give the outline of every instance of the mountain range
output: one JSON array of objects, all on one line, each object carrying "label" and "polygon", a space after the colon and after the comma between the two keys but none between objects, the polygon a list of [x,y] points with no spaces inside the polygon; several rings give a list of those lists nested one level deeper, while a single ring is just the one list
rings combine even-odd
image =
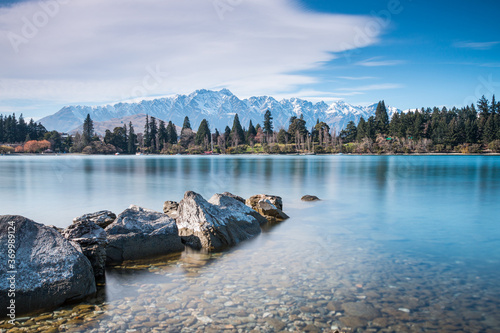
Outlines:
[{"label": "mountain range", "polygon": [[[234,115],[238,113],[242,127],[247,127],[251,119],[255,127],[258,122],[262,125],[265,111],[269,109],[272,114],[275,129],[288,128],[289,120],[292,116],[303,116],[308,128],[312,127],[318,119],[325,122],[331,127],[339,131],[345,127],[349,121],[358,122],[362,116],[366,119],[375,114],[377,103],[367,106],[357,106],[338,101],[328,104],[324,102],[313,103],[309,101],[297,98],[284,99],[279,101],[269,96],[257,96],[246,99],[240,99],[226,89],[216,91],[201,89],[187,95],[178,95],[133,103],[117,103],[112,105],[96,106],[66,106],[54,114],[39,120],[49,130],[56,130],[60,132],[74,132],[80,129],[88,113],[92,119],[97,133],[102,135],[106,129],[112,130],[116,126],[122,126],[132,121],[137,133],[143,130],[145,114],[166,121],[171,121],[178,126],[182,126],[185,116],[189,117],[192,128],[196,130],[203,119],[207,119],[213,132],[216,127],[221,133],[226,126],[232,127]],[[389,117],[396,112],[402,112],[398,108],[387,106]]]}]

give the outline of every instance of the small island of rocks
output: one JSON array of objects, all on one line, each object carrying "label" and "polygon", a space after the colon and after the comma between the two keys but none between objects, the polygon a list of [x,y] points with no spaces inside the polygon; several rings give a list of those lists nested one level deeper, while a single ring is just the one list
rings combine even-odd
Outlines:
[{"label": "small island of rocks", "polygon": [[[209,200],[192,191],[187,191],[180,202],[165,201],[163,213],[133,205],[117,215],[106,210],[88,214],[75,218],[70,226],[64,229],[41,224],[22,216],[14,215],[0,215],[0,247],[7,249],[11,245],[12,251],[0,251],[0,261],[7,263],[14,258],[12,269],[2,270],[0,284],[0,303],[2,307],[15,306],[16,315],[57,307],[65,303],[82,300],[96,293],[96,281],[102,281],[107,266],[121,263],[128,260],[146,259],[156,256],[184,251],[185,246],[204,251],[218,251],[232,246],[259,234],[264,224],[281,222],[289,217],[283,211],[282,197],[262,194],[245,199],[227,192],[213,195]],[[7,295],[15,290],[15,305],[11,304],[13,298]]]}]

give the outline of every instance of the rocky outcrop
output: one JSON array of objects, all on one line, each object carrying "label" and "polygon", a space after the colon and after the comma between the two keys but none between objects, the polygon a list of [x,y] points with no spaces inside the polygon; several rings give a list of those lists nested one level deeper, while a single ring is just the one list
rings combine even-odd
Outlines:
[{"label": "rocky outcrop", "polygon": [[179,204],[177,202],[173,201],[165,201],[163,207],[163,212],[173,219],[176,219],[178,216],[178,208]]},{"label": "rocky outcrop", "polygon": [[308,201],[306,202],[315,201],[320,201],[320,200],[317,196],[311,195],[304,195],[303,197],[302,195],[301,201]]},{"label": "rocky outcrop", "polygon": [[245,200],[238,196],[232,194],[228,192],[225,192],[221,194],[216,194],[211,197],[208,201],[210,203],[218,206],[223,209],[227,209],[240,212],[244,214],[249,215],[253,217],[258,221],[260,225],[267,223],[267,219],[256,211],[245,205]]},{"label": "rocky outcrop", "polygon": [[84,254],[89,260],[92,266],[95,277],[98,278],[103,277],[105,273],[106,253],[106,233],[103,228],[94,223],[89,218],[72,224],[67,228],[62,231],[62,235],[69,240],[79,244]]},{"label": "rocky outcrop", "polygon": [[[90,262],[79,250],[79,246],[70,242],[54,229],[43,225],[21,216],[3,215],[0,219],[0,260],[6,269],[2,269],[0,273],[0,306],[5,310],[11,299],[15,299],[16,315],[47,308],[58,306],[66,302],[82,299],[96,292],[96,285]],[[9,262],[8,244],[14,244],[15,250],[15,262]],[[8,294],[11,287],[11,282],[15,284],[15,297],[9,298]],[[8,272],[15,269],[15,273]]]},{"label": "rocky outcrop", "polygon": [[74,219],[73,218],[73,223],[76,223],[85,221],[89,221],[94,223],[104,229],[116,219],[116,214],[110,211],[106,210],[102,210],[97,212],[83,215]]},{"label": "rocky outcrop", "polygon": [[266,218],[270,222],[274,223],[276,222],[280,222],[290,217],[281,210],[283,209],[282,198],[278,196],[259,194],[260,195],[255,195],[246,200],[246,205],[250,207],[257,212]]},{"label": "rocky outcrop", "polygon": [[211,202],[206,201],[202,196],[192,191],[187,191],[179,204],[179,216],[176,221],[180,235],[186,244],[193,247],[214,250],[223,248],[253,237],[261,232],[259,222],[254,216],[250,215],[248,209],[237,200],[231,197],[222,195],[216,195],[212,197]]},{"label": "rocky outcrop", "polygon": [[126,260],[133,260],[182,251],[184,247],[178,234],[178,229],[174,220],[168,216],[162,213],[132,205],[118,216],[115,221],[106,228],[108,243],[106,251],[107,260],[107,264],[124,262]]}]

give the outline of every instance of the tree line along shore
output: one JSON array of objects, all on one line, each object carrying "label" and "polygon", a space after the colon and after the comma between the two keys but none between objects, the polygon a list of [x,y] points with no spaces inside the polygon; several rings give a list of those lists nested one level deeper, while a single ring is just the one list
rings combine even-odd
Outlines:
[{"label": "tree line along shore", "polygon": [[265,112],[262,125],[249,122],[248,127],[242,127],[237,113],[234,117],[232,127],[227,126],[220,132],[217,128],[212,132],[207,120],[203,118],[196,132],[191,126],[189,118],[185,117],[183,125],[179,134],[174,124],[146,115],[146,122],[143,131],[137,133],[132,123],[106,131],[104,136],[95,135],[92,118],[88,114],[83,125],[83,131],[72,135],[46,130],[42,124],[31,121],[27,123],[21,115],[17,120],[15,115],[0,116],[0,154],[23,153],[44,153],[127,154],[250,154],[254,153],[283,154],[304,153],[327,154],[343,153],[378,154],[475,153],[500,153],[500,104],[493,95],[491,102],[483,96],[476,104],[459,108],[454,107],[449,110],[445,107],[423,108],[400,113],[395,113],[390,120],[383,100],[379,102],[374,116],[367,119],[361,118],[358,123],[350,121],[345,128],[338,133],[327,124],[319,119],[309,129],[303,117],[292,116],[289,120],[288,128],[274,129],[272,113],[269,109]]}]

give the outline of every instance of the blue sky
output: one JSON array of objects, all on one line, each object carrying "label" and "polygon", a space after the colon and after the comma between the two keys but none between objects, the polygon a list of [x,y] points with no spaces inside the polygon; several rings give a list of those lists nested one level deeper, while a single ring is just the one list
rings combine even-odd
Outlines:
[{"label": "blue sky", "polygon": [[[365,91],[364,95],[347,98],[355,103],[364,103],[382,98],[391,104],[403,108],[410,108],[435,105],[460,106],[476,100],[483,94],[490,98],[492,94],[500,92],[500,27],[499,23],[500,1],[461,2],[457,1],[402,1],[357,1],[353,2],[325,1],[302,1],[306,9],[328,12],[336,12],[384,18],[384,22],[391,21],[384,31],[379,43],[347,53],[347,57],[342,57],[329,62],[325,67],[336,76],[357,77],[367,77],[366,80],[354,81],[344,80],[322,85],[321,90],[335,90],[338,83],[346,87],[388,83],[399,85],[396,89]],[[358,66],[371,59],[381,65],[372,67]],[[396,4],[393,11],[388,10],[391,4]]]},{"label": "blue sky", "polygon": [[65,105],[77,104],[98,105],[125,100],[138,100],[179,93],[186,94],[198,89],[229,89],[240,98],[256,95],[271,95],[278,99],[291,97],[330,102],[340,99],[352,104],[371,104],[383,98],[387,104],[403,109],[427,106],[460,106],[474,102],[484,94],[489,99],[500,90],[500,40],[498,24],[499,3],[495,1],[477,1],[472,4],[454,1],[390,1],[216,0],[169,1],[148,0],[123,3],[119,0],[55,0],[27,1],[1,1],[0,9],[0,113],[20,113],[36,119],[55,112]]}]

